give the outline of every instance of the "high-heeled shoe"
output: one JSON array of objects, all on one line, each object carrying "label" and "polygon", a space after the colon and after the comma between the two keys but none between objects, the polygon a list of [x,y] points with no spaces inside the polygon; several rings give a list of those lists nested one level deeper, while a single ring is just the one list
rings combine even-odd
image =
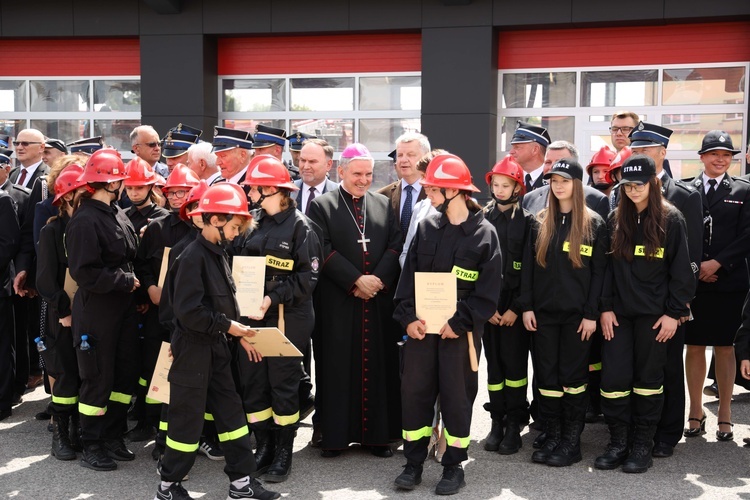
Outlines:
[{"label": "high-heeled shoe", "polygon": [[701,419],[696,418],[688,418],[688,422],[693,421],[699,422],[699,427],[694,428],[688,427],[684,429],[683,434],[686,437],[696,437],[701,435],[705,433],[705,428],[706,416],[704,412]]},{"label": "high-heeled shoe", "polygon": [[[733,440],[733,431],[725,432],[718,430],[716,432],[716,437],[718,441],[728,441]],[[730,422],[720,421],[717,425],[729,425],[732,429],[734,425]]]}]

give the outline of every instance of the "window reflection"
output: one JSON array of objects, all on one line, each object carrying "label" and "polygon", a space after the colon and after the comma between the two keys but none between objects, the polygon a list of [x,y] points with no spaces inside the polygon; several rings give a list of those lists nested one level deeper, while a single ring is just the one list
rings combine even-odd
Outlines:
[{"label": "window reflection", "polygon": [[669,150],[697,151],[701,149],[702,139],[709,130],[723,130],[731,135],[733,144],[742,145],[742,137],[743,115],[738,113],[725,114],[679,114],[663,115],[662,124],[674,131],[670,139]]},{"label": "window reflection", "polygon": [[90,82],[78,80],[30,80],[31,111],[64,112],[82,112],[89,111],[89,92]]},{"label": "window reflection", "polygon": [[421,77],[417,76],[396,77],[388,76],[360,78],[360,109],[365,110],[421,110]]},{"label": "window reflection", "polygon": [[581,107],[593,107],[614,106],[618,107],[637,106],[647,106],[656,105],[656,97],[658,70],[651,70],[582,72],[581,81]]},{"label": "window reflection", "polygon": [[223,83],[222,100],[222,110],[228,112],[248,112],[281,111],[286,110],[286,79],[224,79]]},{"label": "window reflection", "polygon": [[354,78],[295,78],[290,80],[291,90],[291,96],[290,111],[343,111],[354,110]]},{"label": "window reflection", "polygon": [[140,120],[96,120],[94,123],[94,133],[90,136],[102,136],[106,145],[110,146],[122,151],[129,151],[131,148],[130,134],[134,128],[140,125]]},{"label": "window reflection", "polygon": [[25,92],[26,88],[25,81],[21,80],[0,80],[0,112],[21,112],[26,111],[25,96]]},{"label": "window reflection", "polygon": [[79,139],[94,136],[90,131],[90,120],[31,120],[31,128],[35,128],[42,132],[46,137],[57,138],[66,143],[74,141]]},{"label": "window reflection", "polygon": [[499,151],[507,151],[511,148],[509,142],[515,131],[519,120],[535,125],[547,128],[552,141],[559,140],[565,140],[570,142],[574,142],[575,132],[575,117],[569,116],[546,116],[524,117],[504,116],[502,123],[498,147]]},{"label": "window reflection", "polygon": [[532,73],[510,74],[503,75],[502,96],[502,108],[537,108],[560,107],[575,107],[576,72],[547,72],[545,73]]},{"label": "window reflection", "polygon": [[326,140],[332,146],[336,152],[341,152],[349,145],[353,143],[354,131],[354,119],[321,118],[315,119],[291,120],[291,130],[295,130],[314,135],[318,138]]},{"label": "window reflection", "polygon": [[228,119],[223,121],[223,126],[229,128],[246,131],[254,133],[257,125],[262,124],[276,128],[285,129],[286,124],[284,120],[260,119],[257,120],[253,119],[247,119],[243,120],[239,119]]},{"label": "window reflection", "polygon": [[663,75],[663,105],[712,104],[744,104],[745,67],[724,67],[722,68],[687,68],[665,69]]},{"label": "window reflection", "polygon": [[94,82],[94,110],[98,112],[115,112],[119,111],[128,112],[139,112],[141,107],[141,96],[140,81],[128,80],[102,80]]},{"label": "window reflection", "polygon": [[360,120],[360,128],[359,132],[360,142],[366,145],[371,152],[389,152],[394,149],[395,140],[404,133],[409,132],[420,132],[421,120],[418,118],[409,118],[407,119],[364,119]]}]

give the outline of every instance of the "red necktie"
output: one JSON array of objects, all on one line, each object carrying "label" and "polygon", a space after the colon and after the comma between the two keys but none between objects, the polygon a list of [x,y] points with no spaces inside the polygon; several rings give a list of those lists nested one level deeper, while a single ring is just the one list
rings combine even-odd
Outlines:
[{"label": "red necktie", "polygon": [[23,186],[26,179],[27,174],[27,170],[24,168],[21,169],[21,174],[17,181],[17,185],[19,185]]}]

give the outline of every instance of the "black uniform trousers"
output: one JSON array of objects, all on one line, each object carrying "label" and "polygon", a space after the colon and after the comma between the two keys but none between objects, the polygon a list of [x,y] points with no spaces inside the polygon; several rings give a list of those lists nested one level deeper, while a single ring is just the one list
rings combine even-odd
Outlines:
[{"label": "black uniform trousers", "polygon": [[125,292],[111,292],[107,294],[96,294],[79,288],[73,300],[73,334],[76,347],[80,345],[82,335],[86,333],[91,349],[84,351],[77,349],[78,364],[81,383],[79,394],[79,412],[81,416],[82,440],[91,442],[106,439],[119,439],[127,426],[126,415],[138,379],[137,318],[133,295]]},{"label": "black uniform trousers", "polygon": [[528,380],[528,363],[530,343],[530,334],[524,327],[520,314],[512,326],[497,326],[486,322],[483,337],[483,342],[488,374],[487,378],[489,402],[484,408],[490,412],[492,420],[502,420],[505,415],[522,423],[528,420],[528,407],[526,399]]},{"label": "black uniform trousers", "polygon": [[231,482],[253,473],[256,468],[247,423],[231,372],[230,364],[232,359],[228,343],[223,336],[212,339],[207,343],[206,337],[197,341],[190,335],[177,332],[173,335],[171,347],[174,360],[169,374],[170,390],[170,400],[165,454],[161,462],[161,480],[173,482],[180,481],[187,475],[195,460],[204,423],[204,413],[207,406],[213,413],[220,443],[226,462],[224,470]]},{"label": "black uniform trousers", "polygon": [[74,346],[73,336],[71,328],[62,326],[59,322],[59,317],[53,312],[51,308],[47,308],[47,335],[45,339],[46,350],[41,353],[45,364],[45,368],[50,377],[54,378],[55,382],[51,389],[51,400],[48,406],[48,412],[55,416],[68,416],[73,414],[77,409],[80,382],[76,350]]},{"label": "black uniform trousers", "polygon": [[534,347],[535,367],[540,396],[539,401],[539,409],[542,419],[557,418],[564,410],[570,420],[583,420],[585,415],[586,391],[588,376],[588,365],[591,340],[583,341],[577,330],[583,317],[579,315],[550,315],[543,313],[536,313],[537,331],[531,333],[534,337]]},{"label": "black uniform trousers", "polygon": [[610,341],[605,340],[602,352],[602,377],[601,400],[602,410],[607,420],[639,425],[657,425],[660,419],[664,398],[663,390],[665,367],[667,360],[668,343],[658,342],[654,339],[659,331],[651,328],[661,316],[649,315],[634,317],[617,315],[619,326],[614,326],[614,336]]},{"label": "black uniform trousers", "polygon": [[13,301],[12,297],[4,297],[0,296],[0,366],[3,367],[0,371],[0,410],[7,410],[11,409],[13,396],[15,392],[16,353],[15,346],[15,323]]},{"label": "black uniform trousers", "polygon": [[158,306],[151,303],[148,310],[144,315],[139,315],[138,344],[139,354],[138,358],[140,365],[138,384],[136,391],[135,414],[139,419],[144,419],[156,427],[161,413],[161,402],[147,398],[148,389],[151,381],[161,347],[162,341],[169,341],[169,332],[160,324]]},{"label": "black uniform trousers", "polygon": [[674,447],[681,440],[683,433],[683,425],[685,421],[685,406],[686,402],[685,389],[684,358],[684,346],[686,326],[683,324],[678,327],[674,336],[667,343],[666,363],[664,369],[664,399],[661,417],[659,421],[654,439],[655,443],[664,442]]},{"label": "black uniform trousers", "polygon": [[602,367],[601,356],[603,337],[600,324],[597,320],[596,330],[591,337],[591,346],[589,356],[589,372],[587,392],[588,403],[593,408],[596,413],[600,413],[600,399],[601,371]]},{"label": "black uniform trousers", "polygon": [[[252,430],[269,430],[274,424],[279,427],[292,426],[296,427],[299,422],[299,390],[300,380],[303,374],[302,359],[298,357],[265,357],[259,362],[250,361],[244,349],[237,349],[237,367],[240,384],[240,392],[249,425]],[[285,326],[285,335],[301,352],[309,344],[314,322],[314,313],[311,300],[299,306],[285,308],[284,314]],[[269,327],[278,325],[278,306],[271,306],[262,322],[242,318],[243,322],[256,327]]]},{"label": "black uniform trousers", "polygon": [[[473,404],[478,390],[478,374],[471,370],[468,352],[468,341],[465,335],[460,335],[458,339],[442,339],[437,334],[427,334],[423,340],[408,339],[402,347],[403,363],[401,390],[404,455],[409,463],[421,464],[426,460],[435,412],[435,402],[439,393],[447,447],[441,462],[443,466],[457,465],[469,458],[467,452],[470,441],[470,430]],[[473,333],[477,356],[481,355],[480,333]]]}]

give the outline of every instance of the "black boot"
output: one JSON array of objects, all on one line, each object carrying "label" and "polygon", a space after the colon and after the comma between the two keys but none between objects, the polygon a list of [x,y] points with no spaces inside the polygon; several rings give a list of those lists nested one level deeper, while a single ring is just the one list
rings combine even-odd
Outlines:
[{"label": "black boot", "polygon": [[268,430],[254,430],[257,445],[255,453],[256,467],[256,471],[251,475],[254,477],[259,477],[267,471],[273,461],[275,452],[274,440],[274,436],[272,432]]},{"label": "black boot", "polygon": [[266,473],[263,478],[267,482],[277,483],[285,481],[289,476],[292,464],[293,445],[296,429],[292,426],[285,426],[275,432],[276,438],[276,449],[272,464],[268,468]]},{"label": "black boot", "polygon": [[69,416],[53,416],[53,432],[51,454],[59,460],[68,461],[76,458],[76,454],[71,446],[69,438]]},{"label": "black boot", "polygon": [[610,440],[605,450],[604,454],[596,458],[594,466],[598,469],[605,470],[610,470],[618,467],[626,460],[628,453],[628,424],[620,422],[609,422],[608,424],[610,435]]},{"label": "black boot", "polygon": [[580,449],[580,436],[583,429],[584,423],[582,416],[581,418],[567,419],[563,422],[562,439],[560,443],[546,460],[547,465],[558,467],[565,467],[581,461],[582,457]]},{"label": "black boot", "polygon": [[547,459],[561,442],[561,424],[559,416],[555,416],[545,420],[545,428],[546,440],[542,446],[532,454],[532,461],[538,463],[546,463]]},{"label": "black boot", "polygon": [[503,439],[503,425],[502,420],[492,419],[492,424],[491,429],[485,440],[484,449],[487,451],[498,451],[500,444]]},{"label": "black boot", "polygon": [[520,434],[521,430],[520,422],[514,418],[508,418],[504,436],[498,447],[498,452],[502,455],[510,455],[518,452],[522,446],[522,442]]},{"label": "black boot", "polygon": [[69,434],[70,444],[72,449],[77,452],[83,452],[83,446],[81,442],[80,415],[76,410],[70,417],[69,424]]},{"label": "black boot", "polygon": [[653,460],[651,455],[653,443],[653,439],[656,429],[656,425],[648,425],[638,424],[635,428],[632,450],[623,464],[622,471],[629,473],[639,473],[646,472],[653,464]]},{"label": "black boot", "polygon": [[108,455],[102,445],[99,442],[93,441],[84,443],[83,455],[80,462],[81,466],[98,471],[106,471],[115,470],[117,466],[116,462],[111,458]]}]

